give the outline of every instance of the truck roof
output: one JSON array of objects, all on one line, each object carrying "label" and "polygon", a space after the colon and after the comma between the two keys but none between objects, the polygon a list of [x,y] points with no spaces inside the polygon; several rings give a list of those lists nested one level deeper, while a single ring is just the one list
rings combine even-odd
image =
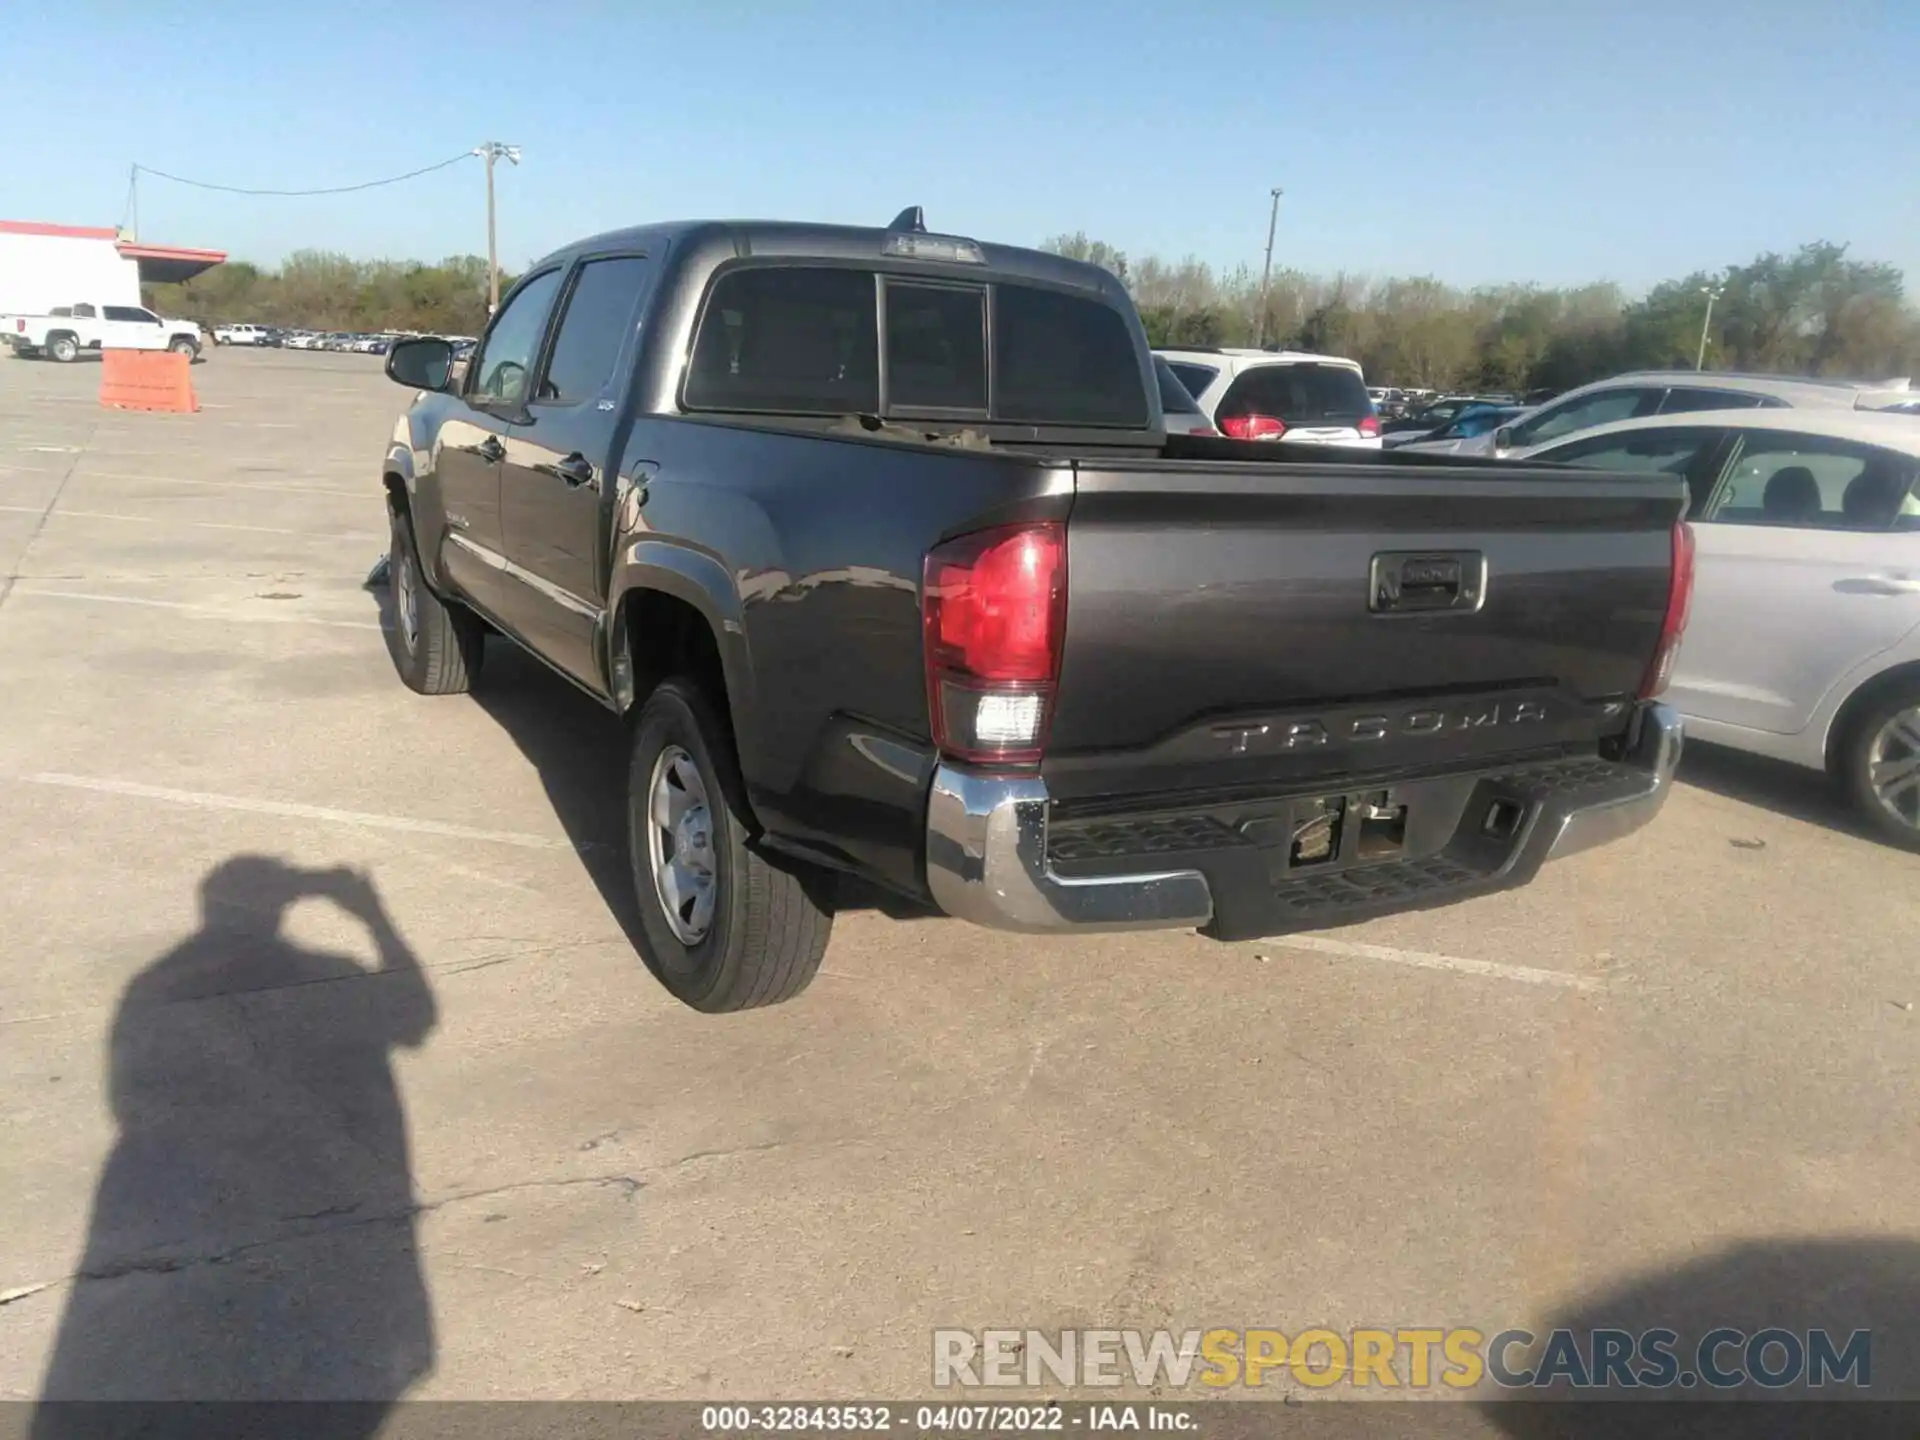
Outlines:
[{"label": "truck roof", "polygon": [[[730,247],[736,256],[771,256],[876,262],[955,277],[986,274],[1098,292],[1110,300],[1125,300],[1126,293],[1118,278],[1102,267],[1033,249],[982,242],[943,231],[916,232],[815,223],[756,220],[684,220],[658,223],[605,232],[567,245],[540,259],[533,270],[582,254],[622,249],[675,250]],[[978,246],[986,264],[906,259],[883,253],[889,236],[919,232],[931,238],[965,240]]]}]

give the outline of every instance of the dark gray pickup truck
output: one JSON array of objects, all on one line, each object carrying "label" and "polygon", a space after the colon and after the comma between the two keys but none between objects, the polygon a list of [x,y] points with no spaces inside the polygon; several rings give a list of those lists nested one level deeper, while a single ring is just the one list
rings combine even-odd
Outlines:
[{"label": "dark gray pickup truck", "polygon": [[467,689],[492,633],[510,638],[630,722],[629,841],[644,960],[677,997],[703,1010],[734,1010],[793,997],[818,969],[840,871],[977,924],[1028,932],[1191,926],[1227,940],[1324,927],[1525,883],[1543,862],[1633,831],[1662,806],[1681,745],[1678,716],[1657,701],[1683,630],[1693,562],[1681,479],[1167,435],[1146,337],[1125,292],[1104,270],[1036,252],[929,233],[912,210],[884,230],[774,223],[682,223],[605,234],[547,257],[513,288],[459,382],[445,341],[396,344],[387,373],[421,393],[395,429],[383,471],[392,523],[393,660],[423,694]]}]

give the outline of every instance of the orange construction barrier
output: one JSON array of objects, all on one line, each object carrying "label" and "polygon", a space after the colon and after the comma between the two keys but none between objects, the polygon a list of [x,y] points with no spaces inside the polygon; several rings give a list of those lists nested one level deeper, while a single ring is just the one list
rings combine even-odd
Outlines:
[{"label": "orange construction barrier", "polygon": [[191,385],[190,355],[168,351],[105,349],[102,353],[102,368],[99,401],[104,408],[173,413],[196,413],[200,407]]}]

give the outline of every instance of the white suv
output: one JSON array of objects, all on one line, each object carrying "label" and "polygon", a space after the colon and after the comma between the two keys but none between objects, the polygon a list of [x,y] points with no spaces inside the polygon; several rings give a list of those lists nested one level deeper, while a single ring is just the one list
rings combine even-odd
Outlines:
[{"label": "white suv", "polygon": [[234,324],[215,327],[214,333],[215,343],[221,345],[258,345],[263,343],[264,337],[262,327],[250,324]]},{"label": "white suv", "polygon": [[1907,397],[1904,381],[1877,385],[1799,377],[1682,371],[1631,372],[1573,389],[1519,416],[1493,432],[1462,443],[1455,453],[1522,458],[1541,447],[1598,425],[1659,415],[1745,408],[1784,408],[1852,411],[1877,409]]},{"label": "white suv", "polygon": [[1380,423],[1359,365],[1350,359],[1304,352],[1236,348],[1204,349],[1185,348],[1157,350],[1223,436],[1232,438],[1328,444],[1371,449],[1380,449]]}]

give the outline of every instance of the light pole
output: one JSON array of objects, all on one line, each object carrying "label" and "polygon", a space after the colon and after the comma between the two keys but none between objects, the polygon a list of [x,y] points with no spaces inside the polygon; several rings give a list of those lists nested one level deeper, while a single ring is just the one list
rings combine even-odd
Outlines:
[{"label": "light pole", "polygon": [[496,215],[494,174],[495,164],[501,157],[516,165],[520,162],[521,154],[519,147],[489,140],[471,152],[484,158],[486,171],[488,257],[489,273],[489,319],[497,311],[499,302],[499,270],[497,256]]},{"label": "light pole", "polygon": [[1696,360],[1696,373],[1704,369],[1704,358],[1707,345],[1709,329],[1714,305],[1724,292],[1724,287],[1704,286],[1700,291],[1707,299]]},{"label": "light pole", "polygon": [[1260,348],[1265,346],[1268,315],[1268,297],[1272,254],[1277,222],[1277,209],[1284,190],[1275,186],[1271,191],[1270,220],[1263,267],[1256,346]]}]

